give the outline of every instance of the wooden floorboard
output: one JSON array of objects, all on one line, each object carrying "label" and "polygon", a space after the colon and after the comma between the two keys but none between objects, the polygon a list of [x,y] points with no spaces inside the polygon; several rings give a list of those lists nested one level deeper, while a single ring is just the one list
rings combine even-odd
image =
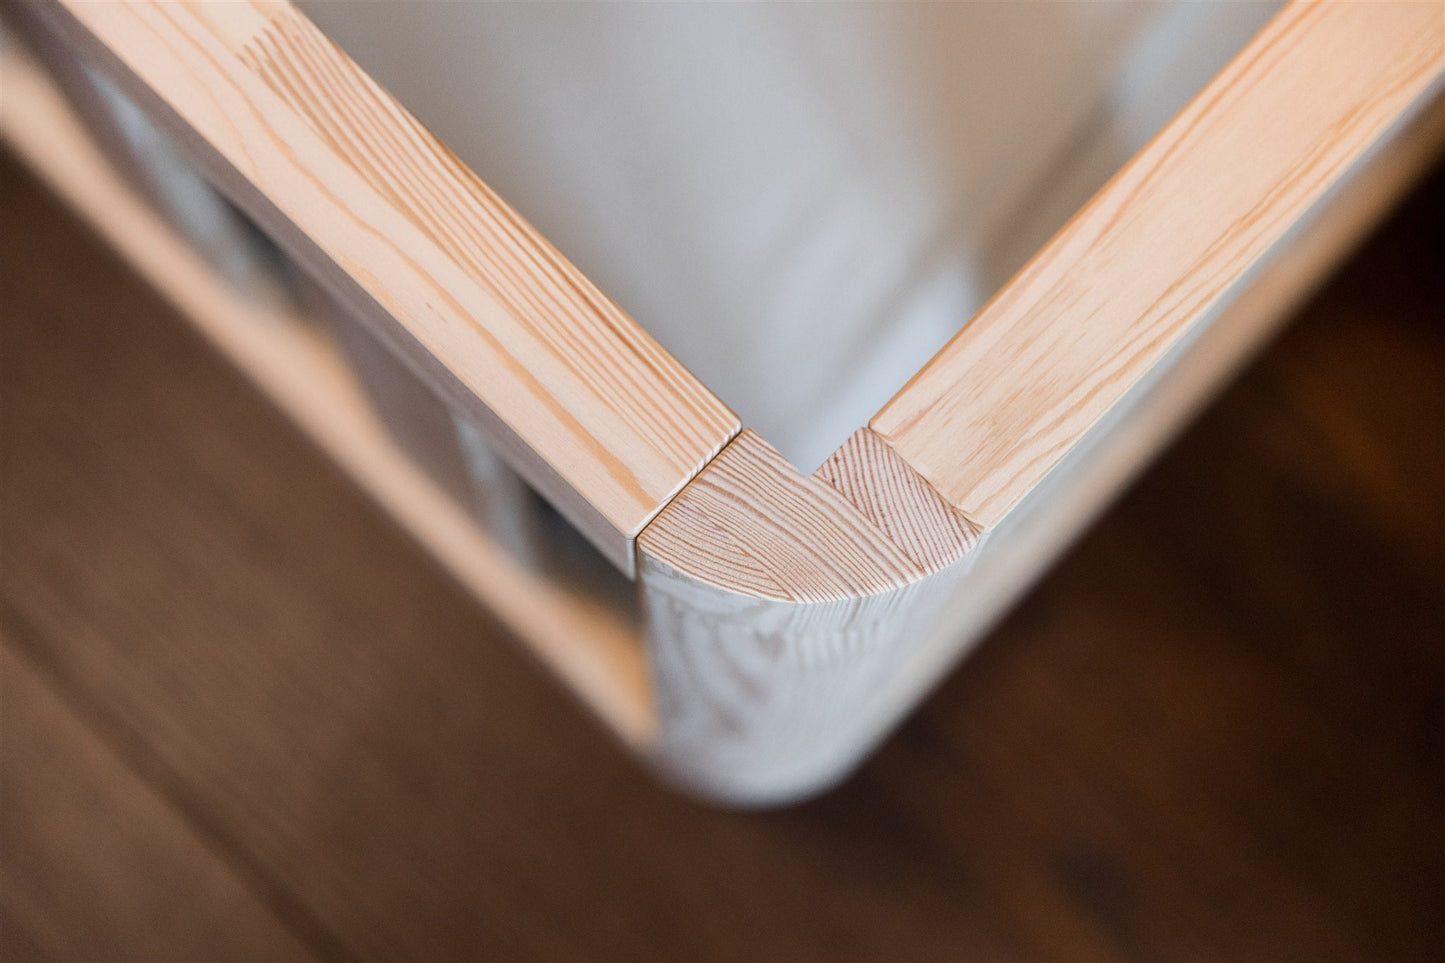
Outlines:
[{"label": "wooden floorboard", "polygon": [[306,958],[310,954],[276,914],[155,790],[99,739],[8,643],[0,640],[0,686],[4,741],[0,757],[0,831],[4,840],[4,858],[0,862],[0,950],[6,958],[137,959],[211,959]]},{"label": "wooden floorboard", "polygon": [[[854,779],[820,800],[786,811],[753,815],[711,812],[657,787],[427,558],[7,158],[0,173],[0,633],[71,734],[41,763],[5,728],[3,771],[33,812],[64,809],[67,783],[130,785],[151,816],[112,820],[105,875],[65,856],[66,837],[43,819],[1,821],[9,890],[0,899],[0,946],[7,957],[103,955],[52,944],[27,910],[65,879],[85,895],[52,910],[75,933],[109,934],[114,955],[218,956],[256,933],[242,918],[215,912],[173,944],[135,908],[135,878],[184,907],[216,879],[284,925],[301,954],[422,959],[1431,959],[1445,939],[1445,590],[1445,278],[1437,249],[1445,192],[1440,173],[1092,531]],[[149,873],[157,852],[195,864]],[[36,854],[33,869],[9,871],[13,852]]]}]

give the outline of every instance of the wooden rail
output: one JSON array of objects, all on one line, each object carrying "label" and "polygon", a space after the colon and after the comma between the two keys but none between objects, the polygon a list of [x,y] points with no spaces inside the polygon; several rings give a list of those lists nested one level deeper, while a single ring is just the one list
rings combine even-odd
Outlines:
[{"label": "wooden rail", "polygon": [[1445,4],[1430,2],[1333,3],[1296,2],[1287,7],[1153,141],[1125,166],[869,423],[954,506],[985,527],[995,526],[1148,371],[1209,318],[1300,219],[1441,76],[1445,52]]},{"label": "wooden rail", "polygon": [[282,3],[185,6],[26,0],[121,81],[196,152],[207,172],[454,408],[472,420],[533,485],[639,583],[652,698],[638,694],[640,672],[623,644],[574,656],[549,628],[550,659],[671,779],[716,798],[767,803],[815,789],[846,772],[1260,339],[1431,157],[1445,132],[1438,94],[1445,71],[1445,7],[1438,3],[1292,3],[1134,159],[890,402],[810,478],[802,475],[639,330],[291,7]]},{"label": "wooden rail", "polygon": [[33,5],[68,39],[149,109],[154,119],[185,144],[211,179],[460,411],[472,418],[503,456],[623,570],[632,573],[634,536],[741,427],[731,411],[529,226],[297,10],[286,3],[95,3],[63,0]]},{"label": "wooden rail", "polygon": [[[878,415],[809,480],[745,431],[646,530],[638,543],[659,716],[659,765],[682,783],[727,799],[770,802],[825,783],[848,771],[1256,344],[1434,152],[1445,133],[1439,103],[1412,126],[1445,77],[1445,4],[1316,4],[1299,1],[1285,9],[990,302]],[[1373,152],[1408,127],[1393,156],[1366,165]]]}]

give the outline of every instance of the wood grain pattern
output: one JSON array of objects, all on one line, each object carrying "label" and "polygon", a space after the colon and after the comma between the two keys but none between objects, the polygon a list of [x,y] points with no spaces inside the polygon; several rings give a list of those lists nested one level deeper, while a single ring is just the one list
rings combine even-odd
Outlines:
[{"label": "wood grain pattern", "polygon": [[781,805],[820,792],[851,773],[913,702],[898,698],[900,684],[911,678],[929,627],[963,571],[962,567],[863,596],[808,603],[764,599],[721,591],[684,576],[645,551],[640,554],[640,578],[657,724],[655,740],[644,751],[649,763],[668,781],[711,802],[748,807]]},{"label": "wood grain pattern", "polygon": [[903,706],[893,697],[894,679],[909,672],[918,639],[963,569],[956,564],[978,540],[977,527],[950,508],[868,429],[860,429],[812,477],[805,477],[764,441],[746,429],[652,522],[639,539],[639,578],[657,717],[657,736],[647,755],[662,774],[692,792],[739,805],[773,804],[818,790],[844,775],[865,755]]},{"label": "wood grain pattern", "polygon": [[745,429],[646,529],[639,548],[657,564],[674,568],[680,575],[719,590],[755,598],[802,604],[852,600],[907,585],[959,557],[978,535],[969,521],[941,504],[935,494],[863,429],[809,479],[754,433]]},{"label": "wood grain pattern", "polygon": [[1163,359],[998,525],[986,531],[969,555],[966,571],[950,585],[941,583],[929,597],[934,606],[929,622],[915,625],[910,666],[894,675],[892,697],[902,706],[912,705],[1022,596],[1033,583],[1266,341],[1279,329],[1389,210],[1396,199],[1445,153],[1445,95],[1440,95],[1407,126],[1380,144],[1304,218],[1291,239],[1210,322]]},{"label": "wood grain pattern", "polygon": [[[793,601],[754,599],[753,579],[739,577],[746,567],[719,557],[728,553],[790,573],[810,573],[822,566],[807,556],[834,547],[797,521],[780,522],[796,543],[774,536],[766,526],[735,526],[754,535],[735,545],[716,535],[688,542],[686,533],[704,530],[760,489],[787,503],[758,513],[771,519],[800,520],[799,499],[824,507],[815,488],[773,469],[786,483],[766,486],[723,463],[717,482],[708,467],[677,501],[696,514],[680,531],[669,532],[671,506],[653,526],[669,536],[654,547],[644,532],[641,574],[659,724],[655,765],[690,789],[742,804],[773,802],[829,785],[847,771],[976,643],[983,633],[1257,347],[1445,146],[1445,97],[1439,97],[1404,129],[1375,149],[1308,214],[1291,239],[1209,323],[1169,354],[997,525],[982,533],[951,508],[876,435],[862,429],[814,475],[847,496],[848,505],[888,535],[890,547],[928,563],[888,588],[854,585],[855,597],[795,594]],[[869,551],[873,543],[858,541],[855,551]],[[792,552],[769,554],[783,544]],[[938,535],[953,530],[956,542]]]},{"label": "wood grain pattern", "polygon": [[[0,632],[25,619],[29,652],[64,698],[153,785],[215,855],[270,882],[256,892],[313,914],[307,946],[324,958],[702,961],[771,960],[1435,960],[1445,939],[1438,894],[1445,888],[1445,728],[1445,432],[1445,275],[1438,270],[1445,181],[1443,170],[1055,568],[852,780],[827,796],[785,811],[741,816],[689,803],[652,783],[393,522],[3,148],[0,152],[0,236],[26,240],[0,246]],[[135,821],[111,821],[116,870],[53,920],[77,933],[122,915],[158,842]],[[214,942],[166,955],[137,935],[93,956],[220,958],[249,932],[209,906]],[[0,897],[0,959],[31,963],[43,955],[9,924],[21,915]],[[186,879],[151,875],[173,905],[190,906]]]},{"label": "wood grain pattern", "polygon": [[114,249],[232,361],[495,614],[625,742],[641,743],[649,737],[652,721],[646,669],[636,625],[610,606],[555,580],[555,574],[528,564],[476,523],[465,502],[454,497],[466,480],[456,479],[449,493],[444,476],[423,472],[379,420],[337,348],[320,333],[318,321],[287,304],[239,293],[192,249],[187,240],[148,207],[109,165],[48,79],[19,49],[7,49],[0,67],[6,106],[0,113],[0,136],[112,245]]},{"label": "wood grain pattern", "polygon": [[[1388,6],[1378,39],[1354,39],[1362,23],[1297,5],[1279,19],[880,415],[879,430],[861,429],[813,477],[804,477],[754,432],[742,432],[672,497],[639,535],[642,598],[655,706],[646,698],[637,649],[572,640],[518,612],[519,599],[567,596],[565,589],[522,582],[531,593],[486,588],[557,670],[667,775],[712,797],[747,803],[780,802],[842,776],[893,725],[1152,449],[1276,318],[1258,305],[1226,324],[1220,309],[1257,277],[1262,263],[1420,99],[1440,73],[1429,42],[1407,42],[1405,26],[1439,22]],[[593,322],[547,300],[579,279],[562,267],[532,275],[513,247],[531,243],[509,212],[290,7],[229,7],[196,14],[141,4],[132,16],[74,12],[90,34],[135,55],[156,37],[180,51],[143,89],[167,90],[178,70],[207,78],[211,96],[241,98],[281,126],[249,134],[246,110],[223,106],[216,151],[277,143],[278,131],[292,123],[318,158],[344,159],[342,194],[315,185],[286,196],[343,206],[338,197],[359,198],[379,213],[359,233],[394,227],[455,270],[430,293],[455,298],[454,279],[511,320],[561,312],[560,333],[545,346],[564,359],[580,352],[606,368],[586,390],[628,392],[627,378],[613,382],[615,359],[576,332]],[[1319,86],[1254,165],[1207,205],[1196,200],[1243,141],[1276,125],[1281,104],[1302,96],[1302,76]],[[967,367],[967,391],[951,393],[904,419],[903,435],[887,436],[889,410]],[[457,509],[438,492],[425,506],[396,509],[433,541],[453,545],[446,521]],[[348,295],[347,283],[374,280],[360,264],[318,247],[331,258],[333,289],[345,312],[367,316],[366,302]],[[950,411],[971,398],[987,410],[968,428],[984,439],[981,457],[952,441]],[[937,472],[978,469],[1004,485],[981,501],[959,495]],[[271,177],[295,172],[272,157],[238,183],[274,202]],[[1020,444],[1008,425],[1028,405],[1043,405],[1044,430]],[[215,118],[180,94],[175,110],[193,133]],[[1348,68],[1314,78],[1316,63],[1351,51],[1364,47]],[[487,431],[497,412],[448,398]],[[479,362],[518,366],[532,379],[531,360],[511,355]],[[1281,286],[1288,296],[1312,278],[1313,263]],[[382,323],[377,336],[405,355],[409,349]],[[626,539],[610,546],[624,569],[632,556]],[[1165,234],[1177,248],[1149,266]],[[1134,286],[1107,283],[1110,271],[1123,271]],[[1065,307],[1078,323],[1067,330],[1056,322]],[[427,346],[413,361],[425,365],[439,356]],[[241,66],[207,66],[223,52]]]},{"label": "wood grain pattern", "polygon": [[913,380],[878,412],[869,425],[956,507],[987,528],[999,522],[1169,350],[1210,318],[1257,264],[1378,138],[1440,81],[1445,67],[1445,7],[1437,3],[1295,3],[1282,12],[1153,142],[1122,170]]},{"label": "wood grain pattern", "polygon": [[98,4],[37,1],[38,9],[139,99],[168,130],[179,136],[214,181],[425,377],[452,405],[474,419],[501,453],[626,573],[632,570],[632,540],[651,517],[738,429],[736,417],[288,4]]},{"label": "wood grain pattern", "polygon": [[958,560],[977,540],[981,529],[950,506],[874,432],[866,428],[856,431],[813,474],[837,490],[893,543],[917,563],[921,572],[932,573]]},{"label": "wood grain pattern", "polygon": [[[5,959],[114,959],[121,948],[128,958],[241,960],[313,958],[308,949],[242,874],[208,847],[208,841],[181,817],[167,799],[130,767],[124,756],[105,744],[6,638],[0,637],[0,813],[0,905],[10,918],[0,917],[5,940],[27,936],[29,953],[1,954]],[[106,905],[106,912],[94,912],[97,902]]]}]

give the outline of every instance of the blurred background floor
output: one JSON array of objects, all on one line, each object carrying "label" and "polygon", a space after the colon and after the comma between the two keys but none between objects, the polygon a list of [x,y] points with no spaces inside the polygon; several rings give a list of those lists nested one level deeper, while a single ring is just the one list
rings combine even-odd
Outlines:
[{"label": "blurred background floor", "polygon": [[786,811],[749,815],[712,812],[657,787],[427,557],[7,155],[0,154],[0,713],[0,958],[30,958],[984,959],[1433,959],[1445,939],[1445,237],[1445,171],[1439,171],[853,779],[825,797]]}]

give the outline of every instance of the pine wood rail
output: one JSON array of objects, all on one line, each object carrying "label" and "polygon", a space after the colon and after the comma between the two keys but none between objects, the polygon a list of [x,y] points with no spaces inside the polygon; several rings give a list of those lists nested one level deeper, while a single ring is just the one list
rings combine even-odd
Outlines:
[{"label": "pine wood rail", "polygon": [[45,73],[22,52],[7,49],[0,63],[0,89],[4,90],[0,137],[143,278],[152,285],[378,503],[453,573],[459,582],[508,627],[615,733],[628,745],[647,746],[653,725],[647,675],[635,628],[610,610],[530,572],[469,519],[469,513],[411,460],[374,413],[356,377],[310,319],[291,306],[260,301],[234,288],[121,177]]},{"label": "pine wood rail", "polygon": [[776,802],[824,786],[850,768],[1227,373],[1428,161],[1445,133],[1438,92],[1445,69],[1445,8],[1436,3],[1291,4],[1058,234],[916,377],[809,478],[801,474],[650,340],[288,4],[88,4],[73,0],[26,0],[71,43],[113,74],[193,151],[210,177],[329,287],[417,377],[475,423],[532,484],[639,583],[653,704],[632,713],[620,698],[609,714],[647,719],[627,736],[664,774],[691,790],[740,803]]},{"label": "pine wood rail", "polygon": [[[660,766],[684,784],[724,798],[763,802],[835,779],[852,765],[1127,477],[1201,398],[1281,318],[1281,311],[1358,232],[1363,215],[1334,192],[1349,172],[1430,98],[1445,75],[1445,4],[1317,4],[1298,1],[1286,8],[861,430],[809,480],[746,430],[644,531],[638,543],[660,717]],[[1266,265],[1328,200],[1341,211],[1302,259],[1271,277]],[[1360,186],[1373,212],[1399,172],[1387,166]],[[1427,157],[1442,135],[1438,108],[1416,130]]]},{"label": "pine wood rail", "polygon": [[1437,3],[1292,3],[1062,230],[869,423],[953,505],[985,526],[995,525],[1168,352],[1192,333],[1306,213],[1441,75],[1445,6]]},{"label": "pine wood rail", "polygon": [[470,415],[515,468],[624,571],[632,572],[634,536],[740,427],[735,416],[289,3],[91,3],[63,0],[33,5],[51,24],[149,109],[154,119],[186,145],[212,182],[260,224],[460,410]]}]

